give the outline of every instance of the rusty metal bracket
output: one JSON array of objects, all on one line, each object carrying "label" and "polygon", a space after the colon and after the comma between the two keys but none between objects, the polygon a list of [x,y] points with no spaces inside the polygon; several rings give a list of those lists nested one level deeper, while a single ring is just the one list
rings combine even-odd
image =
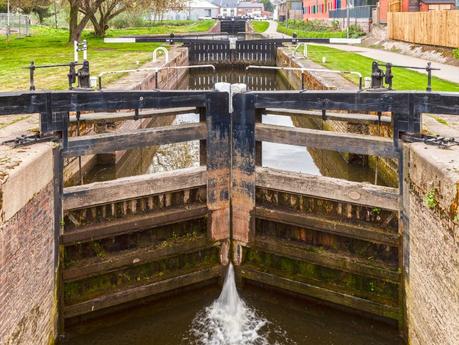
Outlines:
[{"label": "rusty metal bracket", "polygon": [[52,135],[41,137],[40,134],[35,134],[33,135],[22,135],[14,139],[5,141],[0,144],[5,145],[6,145],[14,148],[26,146],[44,142],[58,141],[59,137]]},{"label": "rusty metal bracket", "polygon": [[409,135],[405,134],[407,135],[402,135],[402,139],[406,142],[411,143],[420,142],[424,143],[428,145],[438,146],[440,148],[446,149],[453,146],[459,145],[459,141],[454,138],[443,137],[438,135],[437,136],[419,135]]}]

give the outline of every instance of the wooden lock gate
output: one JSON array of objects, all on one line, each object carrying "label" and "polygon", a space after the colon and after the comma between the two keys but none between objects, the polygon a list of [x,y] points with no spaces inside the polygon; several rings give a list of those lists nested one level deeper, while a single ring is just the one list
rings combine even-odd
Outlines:
[{"label": "wooden lock gate", "polygon": [[[408,248],[404,247],[404,237],[409,235],[409,221],[403,207],[404,174],[404,154],[402,134],[420,134],[422,113],[459,114],[459,93],[407,92],[306,91],[302,92],[249,92],[233,96],[233,114],[229,113],[228,93],[212,91],[103,91],[61,91],[56,92],[20,92],[0,94],[0,115],[40,113],[41,131],[59,144],[55,150],[55,241],[61,281],[60,308],[62,319],[68,319],[139,301],[150,296],[219,279],[223,273],[222,265],[231,260],[237,265],[237,273],[242,279],[309,296],[316,299],[403,322],[403,277]],[[70,157],[104,154],[110,152],[195,140],[200,141],[200,167],[121,178],[113,180],[63,188],[63,161]],[[261,146],[264,141],[390,158],[398,161],[399,187],[393,188],[262,167]],[[392,138],[262,124],[262,114],[294,115],[302,117],[323,118],[327,113],[335,121],[354,121],[371,124],[381,120],[369,112],[390,113],[383,121],[392,125]],[[190,112],[199,114],[199,122],[193,123],[72,137],[68,135],[77,113],[80,121],[100,121],[141,120]]]}]

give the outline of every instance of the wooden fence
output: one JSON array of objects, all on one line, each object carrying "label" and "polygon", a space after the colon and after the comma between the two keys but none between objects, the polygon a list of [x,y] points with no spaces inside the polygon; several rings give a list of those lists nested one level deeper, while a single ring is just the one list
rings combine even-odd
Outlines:
[{"label": "wooden fence", "polygon": [[412,43],[455,48],[459,48],[459,10],[446,10],[444,11],[414,12],[392,12],[388,13],[388,35],[390,39],[399,40]]}]

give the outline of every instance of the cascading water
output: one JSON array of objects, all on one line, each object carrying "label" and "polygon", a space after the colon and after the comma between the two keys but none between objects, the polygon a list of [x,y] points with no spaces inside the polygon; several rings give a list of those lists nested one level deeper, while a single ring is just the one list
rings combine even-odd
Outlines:
[{"label": "cascading water", "polygon": [[[186,337],[183,339],[183,343],[189,344],[210,345],[257,345],[280,344],[293,344],[286,337],[284,332],[278,329],[274,329],[272,324],[244,302],[238,294],[235,281],[234,268],[230,262],[228,269],[223,288],[219,297],[210,306],[199,312],[193,321],[192,326]],[[282,339],[282,341],[277,340],[276,338]]]}]

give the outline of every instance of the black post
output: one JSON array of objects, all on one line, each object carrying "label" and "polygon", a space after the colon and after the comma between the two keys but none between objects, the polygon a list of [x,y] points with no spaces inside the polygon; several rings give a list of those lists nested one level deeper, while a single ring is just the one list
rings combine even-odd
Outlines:
[{"label": "black post", "polygon": [[36,89],[34,83],[34,73],[36,68],[34,62],[35,61],[31,61],[29,69],[30,75],[29,73],[30,82],[29,80],[30,85],[29,89],[31,90],[29,91],[34,91]]},{"label": "black post", "polygon": [[392,65],[391,63],[387,63],[386,65],[385,82],[387,85],[388,83],[388,89],[391,90],[392,90],[392,82],[393,78],[392,69]]},{"label": "black post", "polygon": [[91,87],[90,82],[90,76],[89,61],[85,60],[84,59],[82,67],[78,70],[78,75],[77,73],[78,79],[78,87],[81,88],[87,88],[89,89]]},{"label": "black post", "polygon": [[428,62],[427,65],[426,69],[428,76],[427,82],[427,86],[426,91],[431,92],[432,90],[431,84],[432,78],[432,73],[431,62]]},{"label": "black post", "polygon": [[371,84],[371,88],[375,89],[382,88],[384,87],[383,80],[384,76],[384,72],[379,68],[379,66],[378,62],[374,61],[373,61],[372,65]]}]

